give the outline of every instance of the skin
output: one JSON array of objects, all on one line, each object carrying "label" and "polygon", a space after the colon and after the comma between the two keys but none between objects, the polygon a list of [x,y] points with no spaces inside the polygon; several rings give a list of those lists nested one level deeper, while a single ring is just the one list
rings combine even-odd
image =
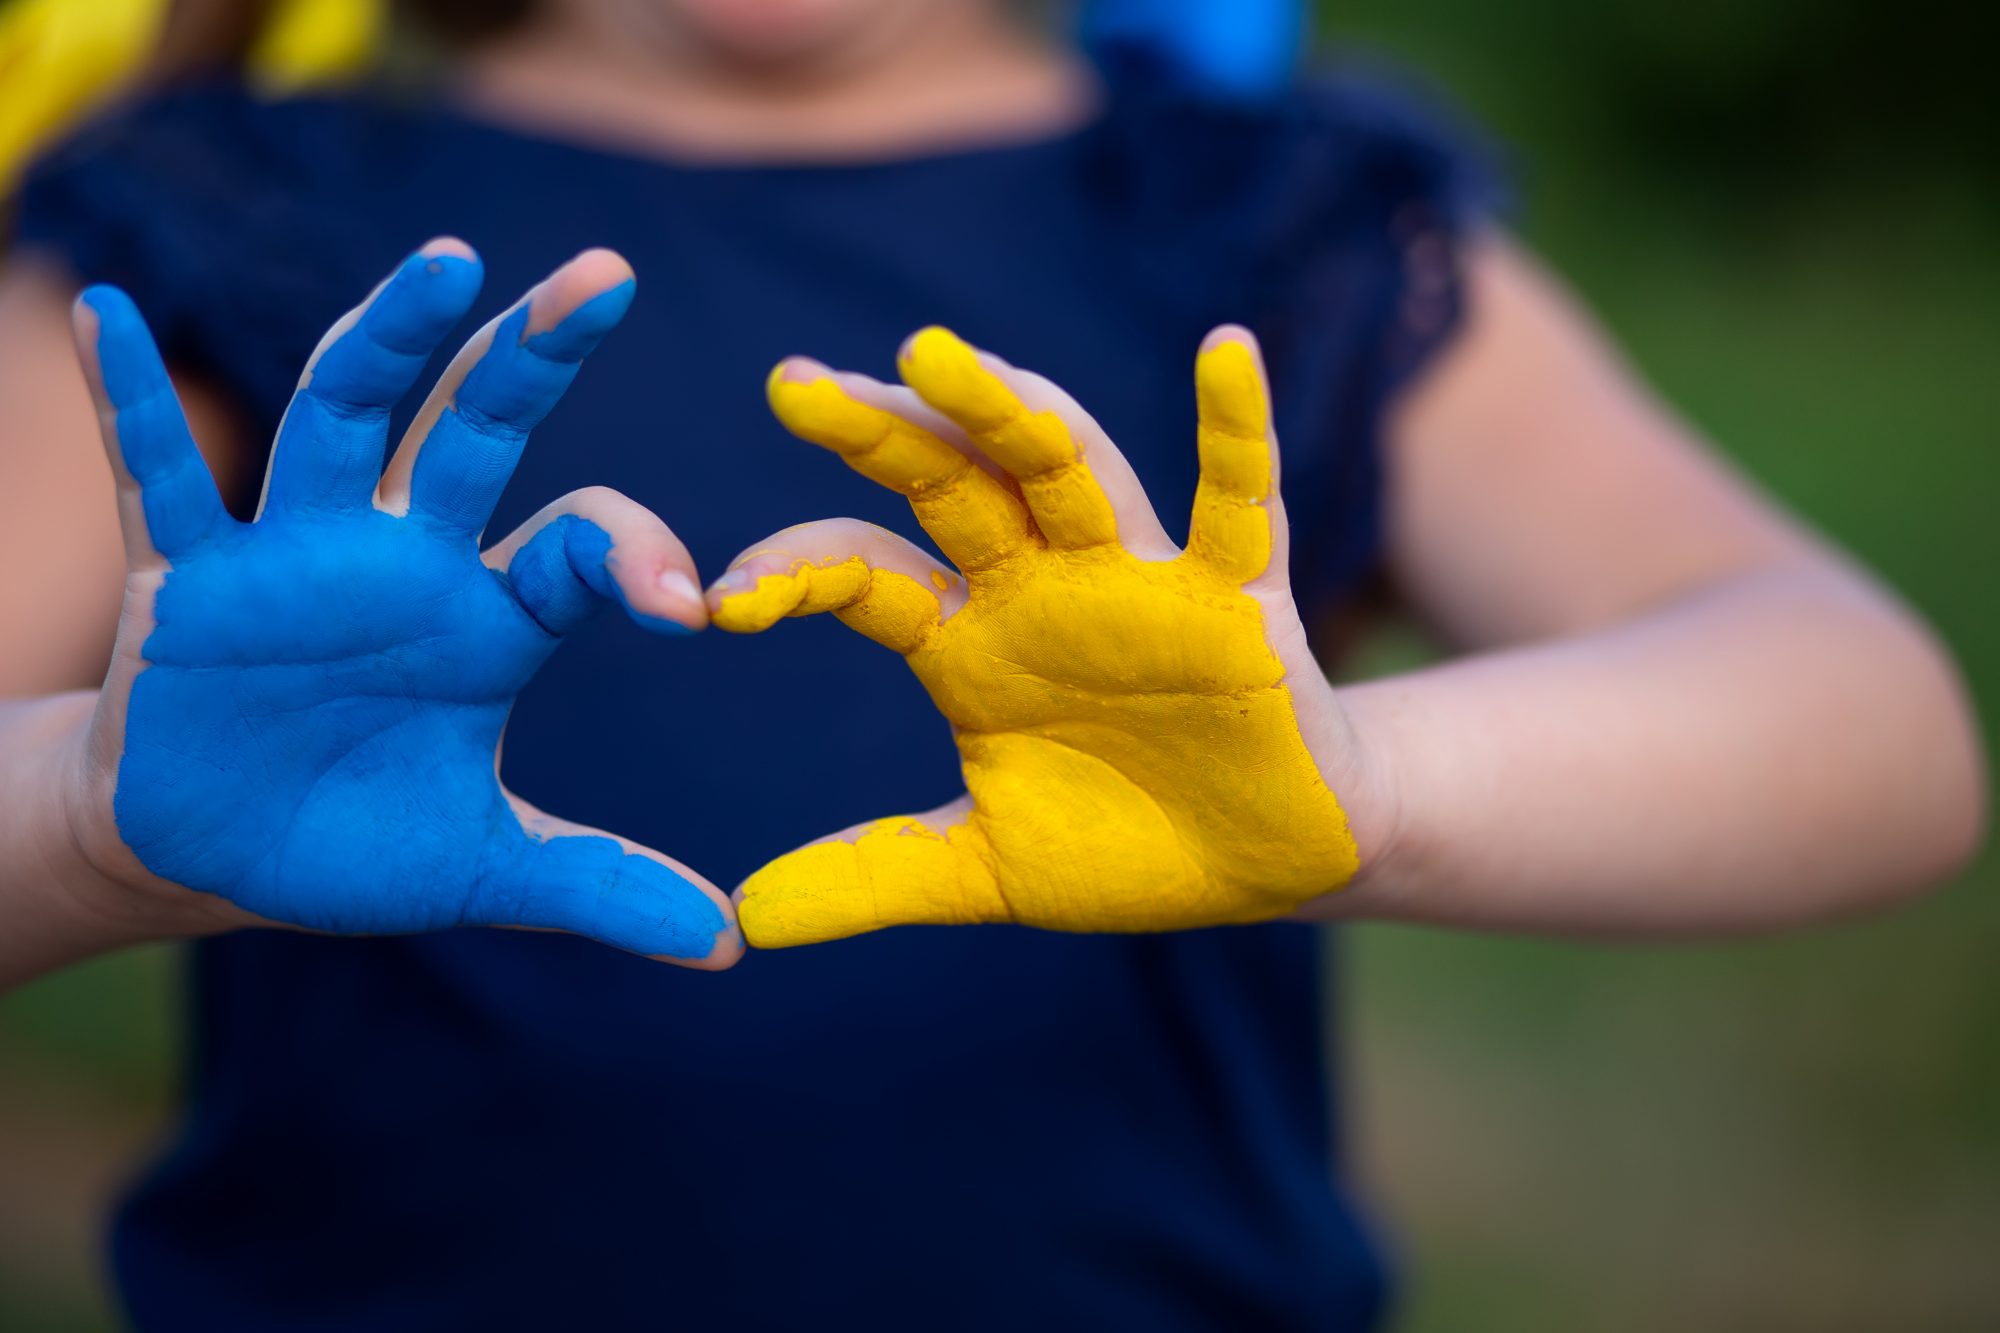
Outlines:
[{"label": "skin", "polygon": [[[1468,245],[1469,324],[1399,408],[1388,432],[1388,565],[1408,606],[1468,655],[1423,672],[1336,690],[1282,644],[1301,738],[1345,812],[1361,861],[1351,882],[1301,908],[1305,917],[1392,918],[1481,928],[1652,936],[1768,929],[1891,904],[1948,876],[1978,848],[1986,805],[1985,773],[1965,695],[1950,658],[1905,606],[1751,487],[1645,389],[1560,285],[1503,237]],[[549,7],[538,28],[469,62],[463,95],[492,114],[540,129],[672,154],[738,159],[867,157],[1051,133],[1088,113],[1090,86],[1071,60],[1008,33],[1001,7],[981,0],[575,0]],[[0,689],[20,699],[0,719],[0,985],[133,940],[185,936],[239,925],[210,901],[121,873],[101,790],[80,779],[123,573],[109,465],[90,462],[91,399],[58,345],[72,280],[29,260],[0,277],[0,415],[8,475],[36,481],[0,489],[0,567],[37,573],[0,582]],[[1121,536],[1150,512],[1080,408],[1055,402],[1116,508]],[[838,519],[782,534],[785,560],[904,559]],[[224,401],[184,378],[181,393],[216,472],[241,468]],[[855,381],[855,396],[937,427],[902,390]],[[1024,396],[1052,391],[1009,367],[999,372]]]}]

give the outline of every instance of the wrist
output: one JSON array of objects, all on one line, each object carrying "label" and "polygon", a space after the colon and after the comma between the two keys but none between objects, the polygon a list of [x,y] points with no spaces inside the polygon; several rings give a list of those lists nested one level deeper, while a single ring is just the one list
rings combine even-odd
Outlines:
[{"label": "wrist", "polygon": [[1327,719],[1327,745],[1313,747],[1316,753],[1333,756],[1323,767],[1328,784],[1342,807],[1357,854],[1358,870],[1341,888],[1307,904],[1304,915],[1317,918],[1385,915],[1384,904],[1412,852],[1407,798],[1395,740],[1395,700],[1367,685],[1327,688],[1324,712]]},{"label": "wrist", "polygon": [[226,903],[209,895],[196,893],[151,875],[118,836],[111,804],[116,769],[94,753],[92,727],[98,696],[72,693],[31,705],[15,750],[26,762],[18,769],[16,809],[28,815],[27,841],[38,872],[26,877],[30,893],[39,888],[48,933],[65,941],[78,957],[141,943],[189,937],[228,928]]}]

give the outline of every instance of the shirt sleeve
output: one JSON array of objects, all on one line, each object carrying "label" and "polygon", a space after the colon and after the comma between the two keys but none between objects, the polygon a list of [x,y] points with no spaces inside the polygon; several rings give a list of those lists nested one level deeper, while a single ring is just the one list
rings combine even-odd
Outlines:
[{"label": "shirt sleeve", "polygon": [[1385,439],[1388,414],[1463,326],[1465,242],[1506,209],[1506,197],[1494,150],[1428,96],[1396,83],[1343,75],[1303,89],[1277,141],[1269,174],[1276,181],[1246,299],[1267,348],[1286,460],[1288,509],[1297,516],[1293,566],[1304,597],[1331,578],[1344,587],[1379,563],[1386,503]]},{"label": "shirt sleeve", "polygon": [[1205,325],[1233,319],[1254,329],[1265,349],[1283,455],[1287,506],[1293,521],[1293,572],[1302,600],[1325,600],[1348,592],[1379,557],[1384,502],[1383,433],[1388,409],[1450,342],[1464,315],[1461,258],[1466,239],[1506,203],[1493,152],[1435,99],[1390,78],[1339,74],[1308,81],[1275,98],[1227,101],[1202,94],[1129,59],[1108,65],[1116,105],[1100,187],[1130,213],[1136,261],[1152,274],[1151,289],[1181,292]]}]

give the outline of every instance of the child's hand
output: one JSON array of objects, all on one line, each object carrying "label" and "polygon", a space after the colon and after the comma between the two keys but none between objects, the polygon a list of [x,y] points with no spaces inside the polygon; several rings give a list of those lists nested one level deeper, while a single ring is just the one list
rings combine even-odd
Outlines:
[{"label": "child's hand", "polygon": [[482,558],[478,538],[532,428],[556,404],[587,354],[630,304],[630,270],[617,256],[593,251],[563,267],[470,342],[440,381],[386,471],[382,467],[390,411],[476,296],[481,268],[464,246],[444,240],[413,256],[321,343],[279,432],[258,520],[245,525],[225,513],[145,325],[122,292],[95,287],[77,305],[78,338],[119,482],[130,573],[117,653],[89,738],[79,829],[101,869],[151,895],[217,894],[249,917],[327,932],[377,934],[499,924],[576,932],[643,954],[714,968],[735,961],[741,946],[724,896],[663,855],[541,814],[504,790],[497,777],[497,746],[515,695],[600,598],[614,598],[647,627],[686,632],[706,619],[685,549],[653,515],[611,491],[581,491],[550,507]]},{"label": "child's hand", "polygon": [[[811,943],[901,923],[1011,922],[1072,931],[1149,931],[1271,919],[1343,884],[1357,871],[1356,845],[1327,777],[1356,771],[1332,694],[1309,654],[1290,592],[1263,373],[1249,333],[1229,327],[1210,335],[1196,363],[1202,473],[1186,552],[1169,541],[1124,457],[1062,392],[933,327],[912,338],[899,362],[910,393],[795,359],[780,366],[769,383],[774,410],[790,429],[909,498],[920,521],[963,575],[883,530],[841,519],[790,528],[743,556],[709,593],[714,623],[737,632],[762,631],[784,616],[825,611],[903,655],[955,729],[969,795],[921,818],[890,818],[786,854],[743,884],[738,908],[747,938],[759,948]],[[803,720],[842,701],[812,698],[809,666],[794,706]]]}]

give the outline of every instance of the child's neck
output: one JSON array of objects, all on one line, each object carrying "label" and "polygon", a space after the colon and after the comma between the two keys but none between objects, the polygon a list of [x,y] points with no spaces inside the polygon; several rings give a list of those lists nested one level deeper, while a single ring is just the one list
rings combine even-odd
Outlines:
[{"label": "child's neck", "polygon": [[831,50],[777,67],[733,65],[698,52],[619,40],[585,25],[552,19],[476,53],[468,60],[462,94],[482,114],[538,130],[677,156],[729,160],[828,160],[876,158],[1054,135],[1082,123],[1097,92],[1082,60],[1041,44],[976,6],[936,5],[937,18],[858,49]]}]

